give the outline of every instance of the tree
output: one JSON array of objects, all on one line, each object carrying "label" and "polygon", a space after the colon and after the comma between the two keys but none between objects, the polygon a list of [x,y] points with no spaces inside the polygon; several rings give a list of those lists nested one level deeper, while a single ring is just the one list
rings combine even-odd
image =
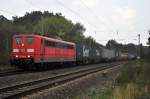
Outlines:
[{"label": "tree", "polygon": [[112,49],[116,49],[118,47],[119,43],[114,40],[109,40],[106,45],[107,48]]},{"label": "tree", "polygon": [[78,23],[74,24],[74,25],[71,30],[72,31],[69,31],[64,39],[75,42],[79,42],[83,41],[84,38],[85,40],[85,36],[83,34],[85,31],[86,30],[82,24]]},{"label": "tree", "polygon": [[[106,45],[106,47],[110,49],[114,49],[118,51],[120,51],[124,53],[128,53],[132,54],[137,55],[137,46],[131,43],[127,44],[123,44],[119,43],[114,40],[109,40]],[[143,51],[142,53],[144,53]],[[144,56],[144,55],[143,54],[143,56]]]},{"label": "tree", "polygon": [[65,19],[62,15],[61,17],[60,14],[55,15],[57,16],[52,17],[48,17],[44,18],[40,21],[39,22],[34,28],[33,33],[40,33],[38,32],[43,33],[41,34],[46,36],[53,37],[57,37],[61,38],[65,40],[76,42],[79,42],[85,38],[83,34],[85,30],[84,26],[79,23],[74,24],[69,20]]},{"label": "tree", "polygon": [[58,36],[58,35],[60,32],[67,33],[70,31],[71,31],[71,30],[73,26],[73,24],[65,19],[61,17],[46,17],[48,18],[44,18],[40,21],[39,22],[36,26],[35,26],[33,31],[37,33],[42,32],[44,32],[42,34],[46,36],[53,37]]},{"label": "tree", "polygon": [[40,11],[33,11],[30,13],[27,12],[24,16],[20,17],[14,16],[13,19],[13,24],[16,26],[22,28],[20,29],[24,29],[21,31],[25,33],[29,33],[33,32],[33,30],[34,26],[38,24],[40,20],[46,17],[52,17],[55,15],[52,13],[47,12],[49,11],[44,11],[43,13]]},{"label": "tree", "polygon": [[0,63],[4,63],[3,64],[7,63],[8,58],[9,60],[11,45],[11,36],[12,36],[11,32],[13,29],[13,27],[12,22],[3,16],[1,14],[0,19],[0,41],[1,39],[0,44],[0,52],[4,54],[1,54],[0,57]]}]

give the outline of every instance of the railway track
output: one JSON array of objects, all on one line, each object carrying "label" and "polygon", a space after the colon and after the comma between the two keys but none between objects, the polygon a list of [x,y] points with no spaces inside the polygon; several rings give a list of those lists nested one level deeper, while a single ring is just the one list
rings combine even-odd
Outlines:
[{"label": "railway track", "polygon": [[117,66],[123,63],[112,63],[112,64],[101,66],[92,67],[90,68],[86,68],[79,70],[74,71],[72,72],[68,72],[64,73],[49,77],[44,78],[44,77],[40,79],[36,80],[32,80],[19,83],[21,84],[16,84],[9,86],[7,86],[0,88],[0,98],[5,99],[15,99],[21,96],[22,96],[33,93],[34,92],[48,88],[54,87],[55,86],[60,85],[69,81],[74,80],[81,77],[97,72],[107,69],[114,68],[112,67]]},{"label": "railway track", "polygon": [[23,73],[23,70],[22,70],[16,69],[18,70],[11,70],[0,72],[0,77],[8,76],[12,75],[21,74]]}]

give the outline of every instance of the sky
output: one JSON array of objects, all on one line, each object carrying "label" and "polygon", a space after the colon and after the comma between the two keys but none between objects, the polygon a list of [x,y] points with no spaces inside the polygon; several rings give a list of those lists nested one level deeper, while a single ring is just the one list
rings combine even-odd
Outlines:
[{"label": "sky", "polygon": [[140,34],[141,42],[144,45],[146,45],[148,36],[149,36],[148,31],[150,28],[150,14],[149,12],[150,8],[149,3],[150,5],[150,0],[1,0],[0,3],[0,15],[3,15],[9,19],[12,19],[12,16],[23,16],[26,12],[37,11],[47,11],[56,13],[59,12],[68,19],[75,23],[79,22],[80,23],[86,28],[86,30],[84,34],[86,36],[91,36],[98,42],[104,45],[106,44],[108,40],[113,39],[120,43],[126,44],[131,43],[138,44],[138,36],[136,35]]}]

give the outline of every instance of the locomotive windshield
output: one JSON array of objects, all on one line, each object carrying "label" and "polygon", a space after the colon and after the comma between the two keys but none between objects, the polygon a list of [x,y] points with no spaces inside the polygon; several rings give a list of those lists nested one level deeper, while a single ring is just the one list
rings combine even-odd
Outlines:
[{"label": "locomotive windshield", "polygon": [[19,44],[23,43],[22,42],[22,38],[21,37],[17,37],[16,39],[16,43]]},{"label": "locomotive windshield", "polygon": [[28,44],[33,43],[34,39],[33,37],[28,37],[27,36],[26,41]]}]

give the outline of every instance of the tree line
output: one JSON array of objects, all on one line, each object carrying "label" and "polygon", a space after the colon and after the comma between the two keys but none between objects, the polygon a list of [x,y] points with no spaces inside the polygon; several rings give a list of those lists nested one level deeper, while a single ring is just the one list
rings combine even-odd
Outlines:
[{"label": "tree line", "polygon": [[140,56],[140,58],[149,58],[150,57],[149,53],[150,55],[150,48],[149,50],[148,46],[143,46],[142,44],[138,45],[132,44],[134,43],[124,44],[118,43],[117,41],[113,40],[109,40],[106,45],[106,47],[110,49],[114,49],[118,51],[120,51],[124,53],[127,53],[132,54],[136,56]]}]

